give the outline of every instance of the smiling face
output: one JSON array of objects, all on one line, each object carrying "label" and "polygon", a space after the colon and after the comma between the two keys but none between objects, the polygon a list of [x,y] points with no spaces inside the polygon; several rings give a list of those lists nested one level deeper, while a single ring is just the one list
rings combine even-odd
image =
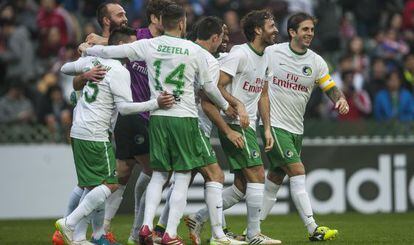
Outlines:
[{"label": "smiling face", "polygon": [[273,19],[266,19],[264,25],[262,29],[262,32],[261,37],[266,46],[268,46],[274,44],[276,41],[276,37],[278,33],[278,29],[276,28],[275,23]]},{"label": "smiling face", "polygon": [[230,40],[229,39],[229,32],[228,28],[226,24],[223,24],[223,35],[221,44],[218,48],[217,51],[220,52],[228,52],[228,44]]},{"label": "smiling face", "polygon": [[116,4],[110,4],[106,7],[108,8],[109,17],[108,19],[110,28],[108,29],[111,31],[115,29],[118,29],[127,25],[128,21],[125,10],[120,5]]},{"label": "smiling face", "polygon": [[292,38],[292,41],[296,42],[297,45],[301,48],[307,48],[310,46],[314,36],[314,22],[311,20],[305,20],[300,23],[296,31],[293,29],[289,29],[289,33]]}]

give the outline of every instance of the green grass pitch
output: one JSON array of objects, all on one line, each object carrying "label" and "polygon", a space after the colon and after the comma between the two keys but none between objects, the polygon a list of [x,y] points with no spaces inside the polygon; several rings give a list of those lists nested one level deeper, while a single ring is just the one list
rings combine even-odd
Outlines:
[{"label": "green grass pitch", "polygon": [[[328,244],[361,244],[365,245],[376,244],[414,244],[414,212],[400,214],[386,214],[364,215],[352,213],[337,215],[319,215],[316,217],[320,225],[326,225],[339,230],[339,237],[334,241],[329,241]],[[37,244],[51,244],[51,237],[54,231],[54,220],[14,220],[10,221],[0,221],[0,245],[12,244],[14,245]],[[270,216],[262,225],[262,232],[267,235],[282,240],[283,244],[310,244],[305,234],[305,230],[299,217],[295,214],[286,215]],[[120,243],[125,244],[129,234],[130,226],[134,218],[129,215],[118,215],[113,222],[113,229]],[[232,231],[239,233],[244,229],[246,222],[246,216],[227,216],[227,223]],[[179,230],[179,234],[188,241],[188,233],[185,226],[181,224]],[[209,237],[209,227],[207,223],[203,232],[203,240],[206,245]]]}]

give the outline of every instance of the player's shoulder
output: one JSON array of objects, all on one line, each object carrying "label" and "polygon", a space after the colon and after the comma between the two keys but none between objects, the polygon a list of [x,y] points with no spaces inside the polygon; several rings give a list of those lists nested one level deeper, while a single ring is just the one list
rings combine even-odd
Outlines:
[{"label": "player's shoulder", "polygon": [[201,48],[199,52],[200,52],[200,56],[201,55],[207,60],[208,64],[215,64],[217,63],[218,65],[218,60],[207,50],[203,48]]},{"label": "player's shoulder", "polygon": [[268,53],[287,52],[289,51],[289,44],[288,42],[285,42],[281,43],[276,43],[267,47],[266,47],[264,52],[265,54]]},{"label": "player's shoulder", "polygon": [[231,48],[229,53],[242,52],[246,52],[244,51],[248,50],[248,44],[246,43],[243,44],[235,45]]},{"label": "player's shoulder", "polygon": [[229,52],[226,56],[225,59],[230,59],[236,57],[242,59],[242,58],[246,58],[247,59],[249,55],[249,49],[248,44],[244,43],[246,44],[235,45],[231,48]]}]

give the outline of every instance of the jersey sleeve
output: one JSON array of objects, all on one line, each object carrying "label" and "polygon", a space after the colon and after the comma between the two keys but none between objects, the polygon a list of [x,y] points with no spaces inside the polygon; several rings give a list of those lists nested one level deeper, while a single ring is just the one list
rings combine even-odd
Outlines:
[{"label": "jersey sleeve", "polygon": [[326,62],[320,57],[318,57],[318,59],[317,63],[319,67],[318,66],[318,71],[317,82],[319,86],[324,92],[329,90],[330,89],[334,86],[335,86],[335,82],[332,79],[329,73],[329,70]]},{"label": "jersey sleeve", "polygon": [[220,70],[228,74],[233,77],[239,72],[243,71],[246,65],[245,58],[246,60],[246,55],[244,54],[242,49],[239,47],[233,47],[229,54],[222,59],[220,61]]},{"label": "jersey sleeve", "polygon": [[123,102],[132,102],[132,92],[130,86],[131,86],[131,82],[130,75],[128,71],[118,71],[116,76],[116,80],[111,80],[110,83],[110,88],[114,98],[114,102],[116,103]]},{"label": "jersey sleeve", "polygon": [[81,57],[77,60],[72,62],[65,63],[61,68],[61,72],[67,75],[75,76],[88,70],[92,67],[92,63],[91,63],[94,58],[95,57],[88,56],[86,57]]},{"label": "jersey sleeve", "polygon": [[112,45],[108,46],[96,45],[90,48],[86,49],[86,55],[96,56],[109,59],[112,58],[127,58],[131,61],[143,61],[147,52],[148,46],[148,39],[143,39],[134,42],[120,45]]},{"label": "jersey sleeve", "polygon": [[110,87],[114,98],[114,102],[116,105],[119,112],[123,115],[133,114],[148,111],[154,110],[158,108],[158,104],[157,99],[155,99],[143,102],[133,102],[132,98],[132,94],[130,86],[131,82],[129,73],[126,69],[125,71],[118,71],[116,80],[110,82]]},{"label": "jersey sleeve", "polygon": [[197,72],[197,79],[200,86],[202,86],[206,83],[209,83],[213,81],[209,72],[209,67],[207,59],[202,53],[203,52],[199,52],[198,51],[196,60],[195,60],[198,71]]}]

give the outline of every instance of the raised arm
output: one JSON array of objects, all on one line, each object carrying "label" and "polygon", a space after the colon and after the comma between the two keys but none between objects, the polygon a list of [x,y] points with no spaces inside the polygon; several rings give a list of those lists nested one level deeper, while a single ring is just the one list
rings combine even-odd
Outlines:
[{"label": "raised arm", "polygon": [[142,40],[136,41],[132,43],[123,44],[119,45],[112,45],[108,46],[96,45],[92,47],[88,44],[82,44],[79,46],[79,50],[87,55],[96,56],[104,58],[126,58],[132,61],[143,61],[146,51],[145,49],[148,48],[147,44],[148,40],[144,39]]}]

